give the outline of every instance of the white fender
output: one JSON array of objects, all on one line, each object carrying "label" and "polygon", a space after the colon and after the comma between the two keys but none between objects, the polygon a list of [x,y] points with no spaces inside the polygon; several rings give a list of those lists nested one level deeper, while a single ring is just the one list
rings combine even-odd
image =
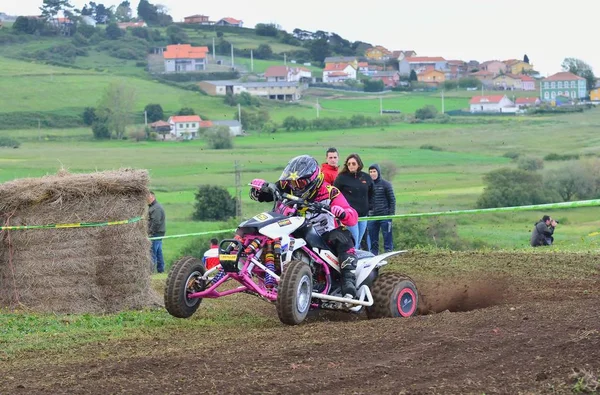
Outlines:
[{"label": "white fender", "polygon": [[407,250],[403,250],[399,251],[394,251],[382,254],[369,258],[359,260],[357,264],[357,268],[355,272],[356,280],[357,285],[362,283],[369,275],[375,268],[378,268],[387,264],[387,258],[407,252]]}]

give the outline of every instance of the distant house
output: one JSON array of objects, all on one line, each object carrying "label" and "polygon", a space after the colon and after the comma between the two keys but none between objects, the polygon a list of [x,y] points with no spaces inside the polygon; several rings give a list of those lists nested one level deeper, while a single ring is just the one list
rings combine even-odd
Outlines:
[{"label": "distant house", "polygon": [[481,70],[490,72],[495,75],[494,76],[502,73],[506,73],[507,68],[505,63],[502,62],[497,60],[491,60],[481,63],[479,67],[480,72]]},{"label": "distant house", "polygon": [[511,90],[522,90],[522,81],[520,76],[511,74],[499,74],[493,78],[494,87],[498,89]]},{"label": "distant house", "polygon": [[517,108],[515,106],[513,102],[505,95],[494,95],[490,96],[475,96],[469,101],[470,107],[470,112],[474,113],[477,112],[515,112]]},{"label": "distant house", "polygon": [[597,88],[590,91],[590,100],[593,101],[600,101],[600,88]]},{"label": "distant house", "polygon": [[300,99],[304,88],[297,82],[287,82],[283,81],[277,82],[251,82],[225,81],[202,81],[197,84],[209,95],[216,96],[223,96],[227,94],[239,94],[243,92],[247,92],[251,95],[274,100],[293,101]]},{"label": "distant house", "polygon": [[379,71],[371,74],[371,79],[376,80],[381,80],[385,87],[393,87],[397,86],[400,80],[400,75],[398,71]]},{"label": "distant house", "polygon": [[331,64],[333,64],[344,63],[349,64],[356,69],[358,69],[358,61],[357,57],[353,56],[347,57],[326,57],[324,61],[326,67]]},{"label": "distant house", "polygon": [[472,77],[477,79],[485,86],[492,86],[493,84],[494,73],[488,71],[482,70],[478,70],[480,71],[474,72],[469,74],[469,77]]},{"label": "distant house", "polygon": [[214,120],[216,121],[212,121],[212,126],[224,126],[228,127],[231,135],[234,136],[238,136],[243,134],[242,126],[240,122],[237,120]]},{"label": "distant house", "polygon": [[127,28],[142,27],[147,27],[147,24],[143,21],[139,21],[137,22],[123,22],[117,23],[117,26],[121,29],[126,30]]},{"label": "distant house", "polygon": [[243,22],[242,20],[238,20],[234,18],[228,17],[221,19],[215,23],[215,25],[220,26],[226,26],[241,27],[243,26]]},{"label": "distant house", "polygon": [[535,80],[533,77],[526,75],[520,75],[521,80],[522,90],[528,91],[532,91],[536,90],[535,84]]},{"label": "distant house", "polygon": [[171,116],[168,120],[168,122],[171,126],[171,134],[177,138],[192,139],[198,136],[198,129],[202,127],[208,127],[212,126],[212,121],[204,121],[197,115],[190,115],[188,116]]},{"label": "distant house", "polygon": [[432,86],[437,87],[441,83],[445,82],[445,73],[439,70],[433,68],[429,68],[417,74],[418,82],[426,83],[428,86]]},{"label": "distant house", "polygon": [[535,97],[520,97],[516,99],[515,104],[516,104],[518,108],[529,107],[540,105],[541,101],[539,98]]},{"label": "distant house", "polygon": [[448,60],[447,63],[446,79],[457,79],[462,77],[468,73],[468,68],[466,62],[461,60]]},{"label": "distant house", "polygon": [[190,16],[184,17],[184,23],[187,24],[192,24],[211,25],[215,23],[209,20],[209,16],[198,14],[194,15]]},{"label": "distant house", "polygon": [[417,56],[417,53],[413,50],[394,50],[396,51],[392,51],[391,58],[399,61],[407,57],[413,57]]},{"label": "distant house", "polygon": [[478,61],[474,60],[470,60],[467,64],[467,66],[468,72],[472,72],[471,71],[476,69],[479,70],[480,64]]},{"label": "distant house", "polygon": [[417,73],[418,73],[427,69],[432,66],[436,70],[443,71],[447,71],[447,61],[442,57],[406,57],[398,61],[399,67],[399,71],[401,75],[409,75],[413,69]]},{"label": "distant house", "polygon": [[392,54],[389,50],[382,46],[374,46],[376,47],[371,47],[366,50],[365,53],[365,57],[372,60],[379,60],[377,61],[385,60],[389,59],[391,54]]},{"label": "distant house", "polygon": [[358,67],[357,69],[359,73],[369,76],[370,74],[369,70],[369,66],[368,62],[360,62],[358,63]]},{"label": "distant house", "polygon": [[504,62],[506,66],[506,72],[511,73],[516,75],[521,74],[525,72],[527,72],[533,69],[533,66],[530,64],[516,59],[512,59]]},{"label": "distant house", "polygon": [[572,99],[578,99],[585,98],[587,94],[586,80],[583,78],[569,72],[560,72],[541,80],[540,85],[540,96],[543,101],[554,101],[559,96],[564,96],[569,97]]},{"label": "distant house", "polygon": [[289,67],[284,65],[282,66],[270,66],[265,72],[265,76],[268,82],[278,82],[282,81],[291,82],[310,82],[312,78],[312,72],[306,68],[302,67]]},{"label": "distant house", "polygon": [[165,73],[202,71],[206,70],[208,47],[193,47],[189,44],[181,44],[177,45],[168,45],[162,55],[164,60],[165,68]]},{"label": "distant house", "polygon": [[357,71],[355,67],[347,63],[328,63],[325,68],[323,72],[323,83],[331,83],[342,82],[349,79],[356,79],[357,75]]}]

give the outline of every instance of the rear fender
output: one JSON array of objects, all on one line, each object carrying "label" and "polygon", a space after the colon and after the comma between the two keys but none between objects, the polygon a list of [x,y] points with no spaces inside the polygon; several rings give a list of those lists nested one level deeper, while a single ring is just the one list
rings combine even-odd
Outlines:
[{"label": "rear fender", "polygon": [[357,268],[355,272],[356,280],[356,284],[361,284],[365,281],[372,271],[385,265],[388,263],[386,259],[391,257],[397,255],[407,252],[407,250],[403,250],[399,251],[394,251],[382,254],[372,257],[359,260],[357,264]]}]

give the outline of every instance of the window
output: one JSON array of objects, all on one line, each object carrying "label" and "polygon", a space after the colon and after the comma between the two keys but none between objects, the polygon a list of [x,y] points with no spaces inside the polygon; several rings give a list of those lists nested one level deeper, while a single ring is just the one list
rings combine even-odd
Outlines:
[{"label": "window", "polygon": [[179,128],[183,128],[184,126],[183,122],[182,124],[181,122],[179,125]]},{"label": "window", "polygon": [[558,91],[557,95],[560,96],[562,96],[563,92],[562,91]]},{"label": "window", "polygon": [[547,99],[549,99],[550,95],[549,96],[549,92],[546,91],[544,94],[544,98]]},{"label": "window", "polygon": [[555,99],[556,97],[556,92],[553,91],[552,93],[551,91],[551,95],[552,99]]},{"label": "window", "polygon": [[544,88],[549,89],[550,85],[549,82],[544,82]]},{"label": "window", "polygon": [[186,124],[186,128],[189,128],[189,124]]},{"label": "window", "polygon": [[576,92],[574,91],[571,92],[571,97],[575,99],[577,96],[576,97]]},{"label": "window", "polygon": [[554,89],[556,88],[556,82],[552,81],[554,82],[551,82],[551,88]]},{"label": "window", "polygon": [[192,123],[192,128],[196,128],[196,124],[194,123]]},{"label": "window", "polygon": [[571,81],[570,86],[572,87],[570,88],[575,88],[576,86],[576,81]]},{"label": "window", "polygon": [[[561,89],[563,86],[562,80],[561,82],[560,80],[557,84],[557,88]],[[560,96],[560,91],[559,94]]]}]

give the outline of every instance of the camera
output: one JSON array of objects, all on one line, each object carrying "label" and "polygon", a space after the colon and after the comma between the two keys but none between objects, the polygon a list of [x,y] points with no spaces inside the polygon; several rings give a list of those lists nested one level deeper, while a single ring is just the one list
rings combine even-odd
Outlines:
[{"label": "camera", "polygon": [[559,221],[558,220],[554,220],[555,223],[558,224],[559,224]]}]

